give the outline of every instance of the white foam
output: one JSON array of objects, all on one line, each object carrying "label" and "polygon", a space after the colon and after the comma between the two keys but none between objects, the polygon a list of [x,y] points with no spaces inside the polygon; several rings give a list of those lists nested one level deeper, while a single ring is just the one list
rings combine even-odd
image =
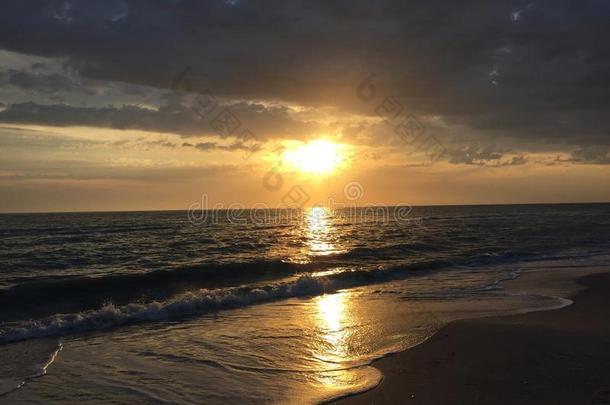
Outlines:
[{"label": "white foam", "polygon": [[340,288],[344,288],[345,284],[342,280],[304,275],[293,281],[257,288],[250,288],[244,287],[221,289],[203,289],[187,292],[165,301],[155,301],[144,304],[132,303],[121,307],[110,303],[99,309],[70,314],[59,314],[38,320],[29,321],[15,326],[7,327],[0,331],[0,343],[7,343],[36,338],[105,329],[129,323],[142,321],[159,320],[194,314],[200,314],[225,309],[233,308],[285,298],[312,295],[335,291]]},{"label": "white foam", "polygon": [[47,357],[44,361],[36,365],[33,371],[21,377],[0,378],[0,397],[6,395],[23,387],[29,381],[43,376],[47,373],[48,369],[56,359],[59,353],[63,348],[63,346],[59,341],[55,348]]}]

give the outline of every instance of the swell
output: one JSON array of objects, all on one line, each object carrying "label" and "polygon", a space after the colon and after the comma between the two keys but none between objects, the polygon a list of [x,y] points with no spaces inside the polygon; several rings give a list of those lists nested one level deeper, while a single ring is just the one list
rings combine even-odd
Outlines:
[{"label": "swell", "polygon": [[[112,274],[101,277],[49,278],[22,283],[0,292],[0,319],[7,321],[17,321],[22,319],[44,317],[60,312],[76,312],[101,306],[105,302],[111,301],[117,304],[124,304],[136,301],[162,300],[185,291],[200,288],[215,288],[266,280],[277,279],[297,273],[313,271],[314,264],[287,263],[280,260],[260,260],[262,261],[225,264],[209,264],[184,266],[171,270],[161,270],[127,274]],[[314,267],[319,270],[323,266],[319,264]]]},{"label": "swell", "polygon": [[127,274],[109,274],[102,277],[50,277],[33,281],[26,281],[0,291],[0,318],[5,322],[15,322],[20,320],[46,317],[59,313],[73,313],[98,308],[109,302],[119,305],[140,302],[162,301],[187,291],[199,289],[216,289],[260,282],[278,280],[298,274],[305,274],[328,269],[350,267],[364,270],[377,267],[396,268],[412,271],[429,270],[444,266],[476,266],[530,260],[536,257],[524,252],[506,252],[452,255],[443,258],[432,254],[432,247],[424,243],[388,245],[382,248],[356,248],[349,252],[315,258],[309,263],[296,263],[279,260],[266,260],[220,264],[213,263],[183,266],[170,270],[160,270]]},{"label": "swell", "polygon": [[[340,289],[356,287],[406,277],[412,273],[401,267],[388,269],[380,268],[370,270],[354,271],[350,270],[323,276],[318,276],[307,274],[281,282],[260,285],[197,290],[184,292],[166,300],[156,300],[145,303],[131,303],[124,305],[109,303],[100,308],[72,313],[60,313],[37,320],[5,324],[0,330],[0,344],[37,338],[103,330],[131,323],[156,321],[202,314],[269,302],[276,300],[304,296],[311,296],[334,292]],[[444,263],[428,263],[428,268],[442,267]]]}]

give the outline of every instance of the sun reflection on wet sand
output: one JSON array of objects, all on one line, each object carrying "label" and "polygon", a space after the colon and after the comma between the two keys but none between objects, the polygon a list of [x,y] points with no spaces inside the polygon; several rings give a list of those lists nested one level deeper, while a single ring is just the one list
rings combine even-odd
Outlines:
[{"label": "sun reflection on wet sand", "polygon": [[378,383],[381,377],[379,371],[360,362],[354,348],[349,346],[353,343],[356,322],[352,309],[354,295],[347,290],[321,296],[314,299],[313,304],[314,308],[313,321],[319,333],[312,355],[318,362],[319,371],[315,374],[315,384],[328,393],[334,395],[361,390],[373,386]]},{"label": "sun reflection on wet sand", "polygon": [[346,332],[342,323],[346,315],[345,298],[347,292],[342,292],[334,294],[322,296],[318,298],[316,303],[318,312],[320,329],[324,332],[322,336],[326,344],[327,351],[334,357],[338,357],[338,360],[342,360],[341,356],[346,354],[345,340]]},{"label": "sun reflection on wet sand", "polygon": [[325,295],[316,298],[314,303],[315,309],[314,321],[320,334],[318,337],[318,343],[315,347],[314,357],[319,361],[323,371],[316,376],[319,384],[327,388],[334,389],[340,389],[351,384],[354,379],[353,371],[345,367],[342,363],[348,359],[346,341],[347,333],[348,329],[345,324],[347,315],[346,310],[346,293],[341,292],[333,294]]}]

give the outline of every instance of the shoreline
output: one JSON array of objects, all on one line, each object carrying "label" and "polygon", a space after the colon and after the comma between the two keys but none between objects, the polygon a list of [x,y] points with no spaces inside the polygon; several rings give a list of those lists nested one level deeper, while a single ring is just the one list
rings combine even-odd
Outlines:
[{"label": "shoreline", "polygon": [[[407,350],[374,361],[371,365],[382,372],[383,380],[375,387],[367,391],[339,399],[332,403],[351,404],[377,404],[406,402],[414,404],[488,404],[610,404],[610,305],[610,273],[606,270],[600,274],[591,274],[575,278],[580,288],[569,296],[573,304],[561,308],[517,314],[458,320],[448,324],[423,343]],[[551,288],[565,289],[566,279]]]}]

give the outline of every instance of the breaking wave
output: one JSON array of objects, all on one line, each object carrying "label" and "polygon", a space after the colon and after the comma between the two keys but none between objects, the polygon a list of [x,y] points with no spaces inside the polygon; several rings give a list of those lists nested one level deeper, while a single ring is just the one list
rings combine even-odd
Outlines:
[{"label": "breaking wave", "polygon": [[90,310],[67,314],[56,314],[42,319],[26,321],[3,327],[0,331],[0,344],[36,338],[102,330],[136,322],[155,321],[201,314],[268,302],[281,299],[304,296],[310,296],[334,292],[340,289],[363,285],[396,277],[398,270],[379,269],[367,271],[348,271],[322,276],[302,275],[293,280],[268,285],[213,289],[202,289],[185,292],[164,301],[154,301],[147,303],[130,303],[122,306],[109,303],[98,309]]}]

